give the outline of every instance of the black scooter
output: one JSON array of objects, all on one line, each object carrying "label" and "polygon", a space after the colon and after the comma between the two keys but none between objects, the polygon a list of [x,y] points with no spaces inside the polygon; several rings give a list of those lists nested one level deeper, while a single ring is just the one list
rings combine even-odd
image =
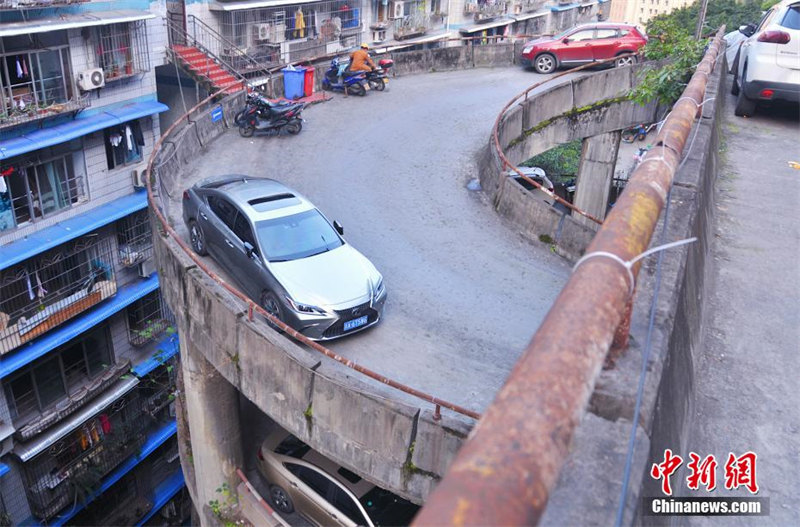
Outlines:
[{"label": "black scooter", "polygon": [[249,94],[247,100],[246,108],[237,114],[234,120],[242,137],[252,137],[256,131],[265,131],[278,134],[283,129],[292,136],[298,134],[302,129],[302,122],[301,113],[305,105],[301,103],[274,103],[257,94]]}]

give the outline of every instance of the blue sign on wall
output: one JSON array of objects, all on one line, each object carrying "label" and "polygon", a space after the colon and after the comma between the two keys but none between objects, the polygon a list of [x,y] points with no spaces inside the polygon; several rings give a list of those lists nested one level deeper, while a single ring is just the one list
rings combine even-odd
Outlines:
[{"label": "blue sign on wall", "polygon": [[221,105],[216,106],[212,109],[210,114],[212,122],[216,122],[222,119],[223,115],[223,110]]}]

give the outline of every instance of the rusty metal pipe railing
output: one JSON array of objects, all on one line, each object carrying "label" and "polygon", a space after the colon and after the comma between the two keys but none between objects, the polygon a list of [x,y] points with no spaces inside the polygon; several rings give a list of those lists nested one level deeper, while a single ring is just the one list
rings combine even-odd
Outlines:
[{"label": "rusty metal pipe railing", "polygon": [[[504,385],[418,516],[413,525],[534,525],[539,521],[568,453],[573,434],[583,414],[615,332],[620,323],[633,287],[629,277],[638,274],[639,264],[634,266],[629,276],[628,269],[610,257],[588,258],[577,267]],[[647,249],[663,207],[691,127],[702,103],[708,78],[721,48],[724,26],[717,34],[683,94],[674,107],[659,135],[656,144],[636,170],[621,197],[589,246],[587,254],[612,253],[626,263]]]},{"label": "rusty metal pipe railing", "polygon": [[472,410],[413,388],[360,365],[335,353],[317,342],[311,340],[268,313],[260,306],[209,268],[203,260],[193,252],[186,242],[175,232],[158,206],[152,187],[152,171],[154,162],[164,140],[171,135],[175,128],[185,122],[189,123],[192,114],[213,100],[219,94],[212,94],[193,107],[167,129],[155,144],[147,164],[146,187],[149,205],[166,237],[171,237],[197,266],[211,278],[230,293],[247,304],[248,319],[253,321],[255,311],[262,315],[272,324],[299,342],[346,366],[366,376],[398,390],[435,405],[433,420],[440,420],[440,408],[445,408],[476,420],[481,419],[481,414]]}]

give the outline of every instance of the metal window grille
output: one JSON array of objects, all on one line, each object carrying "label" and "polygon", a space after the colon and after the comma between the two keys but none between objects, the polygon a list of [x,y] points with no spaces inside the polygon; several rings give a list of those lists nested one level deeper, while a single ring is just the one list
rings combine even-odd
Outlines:
[{"label": "metal window grille", "polygon": [[167,307],[161,296],[160,291],[154,291],[131,304],[127,309],[128,338],[131,345],[139,347],[155,340],[169,329],[174,332],[175,324],[174,316]]},{"label": "metal window grille", "polygon": [[[8,191],[0,195],[0,230],[12,229],[41,219],[65,209],[69,208],[85,199],[85,184],[82,170],[76,170],[75,159],[72,152],[52,155],[54,150],[47,149],[30,156],[18,157],[15,163],[3,166],[0,170],[4,175]],[[70,148],[80,148],[81,144],[77,141],[70,144]]]},{"label": "metal window grille", "polygon": [[60,113],[77,110],[88,106],[88,99],[77,96],[72,87],[72,71],[68,46],[49,46],[45,49],[29,49],[11,52],[0,51],[0,127],[13,126],[24,122],[43,118]]},{"label": "metal window grille", "polygon": [[[346,50],[359,44],[365,23],[365,14],[363,0],[346,1],[337,0],[278,7],[252,9],[222,13],[221,30],[223,37],[243,50],[258,62],[269,65],[298,61],[314,57]],[[302,11],[302,18],[297,11]]]},{"label": "metal window grille", "polygon": [[6,353],[42,334],[116,293],[117,286],[113,265],[113,239],[109,236],[102,238],[96,235],[89,235],[69,244],[63,245],[0,273],[0,353]]},{"label": "metal window grille", "polygon": [[153,244],[151,227],[149,221],[147,210],[143,210],[128,216],[117,222],[117,243],[119,255],[119,260],[124,266],[129,267],[137,264],[152,257],[153,249]]},{"label": "metal window grille", "polygon": [[128,77],[149,71],[150,65],[145,21],[136,21],[134,22],[104,25],[97,28],[96,35],[97,46],[95,51],[97,67],[102,69],[107,82]]},{"label": "metal window grille", "polygon": [[82,338],[74,340],[28,366],[5,381],[4,386],[10,413],[10,418],[16,429],[16,438],[21,441],[28,440],[54,423],[70,414],[113,382],[129,368],[129,363],[125,362],[110,366],[111,360],[110,340],[105,326],[91,331]]},{"label": "metal window grille", "polygon": [[91,493],[98,487],[101,480],[123,460],[138,451],[145,439],[145,433],[152,421],[142,418],[141,398],[137,389],[113,403],[48,449],[23,465],[23,477],[31,510],[41,520],[47,520],[69,505],[76,503],[84,503]]}]

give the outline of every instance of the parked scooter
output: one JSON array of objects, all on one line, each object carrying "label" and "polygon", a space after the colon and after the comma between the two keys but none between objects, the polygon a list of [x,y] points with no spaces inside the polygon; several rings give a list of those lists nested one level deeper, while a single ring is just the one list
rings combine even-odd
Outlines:
[{"label": "parked scooter", "polygon": [[[349,71],[346,67],[338,58],[334,58],[331,62],[331,66],[326,72],[322,80],[322,86],[323,90],[346,92],[348,94],[364,96],[370,88],[365,72],[361,71]],[[342,74],[340,77],[340,70]]]},{"label": "parked scooter", "polygon": [[239,132],[242,137],[250,137],[257,131],[265,131],[277,133],[283,130],[292,135],[298,134],[302,129],[302,122],[301,113],[305,105],[301,103],[287,103],[282,102],[274,103],[257,94],[248,94],[246,108],[235,116],[235,124],[239,127]]},{"label": "parked scooter", "polygon": [[394,61],[391,59],[380,59],[378,62],[378,67],[369,72],[366,73],[366,77],[370,87],[374,90],[379,91],[383,91],[386,85],[389,81],[388,74],[389,69],[393,66]]}]

